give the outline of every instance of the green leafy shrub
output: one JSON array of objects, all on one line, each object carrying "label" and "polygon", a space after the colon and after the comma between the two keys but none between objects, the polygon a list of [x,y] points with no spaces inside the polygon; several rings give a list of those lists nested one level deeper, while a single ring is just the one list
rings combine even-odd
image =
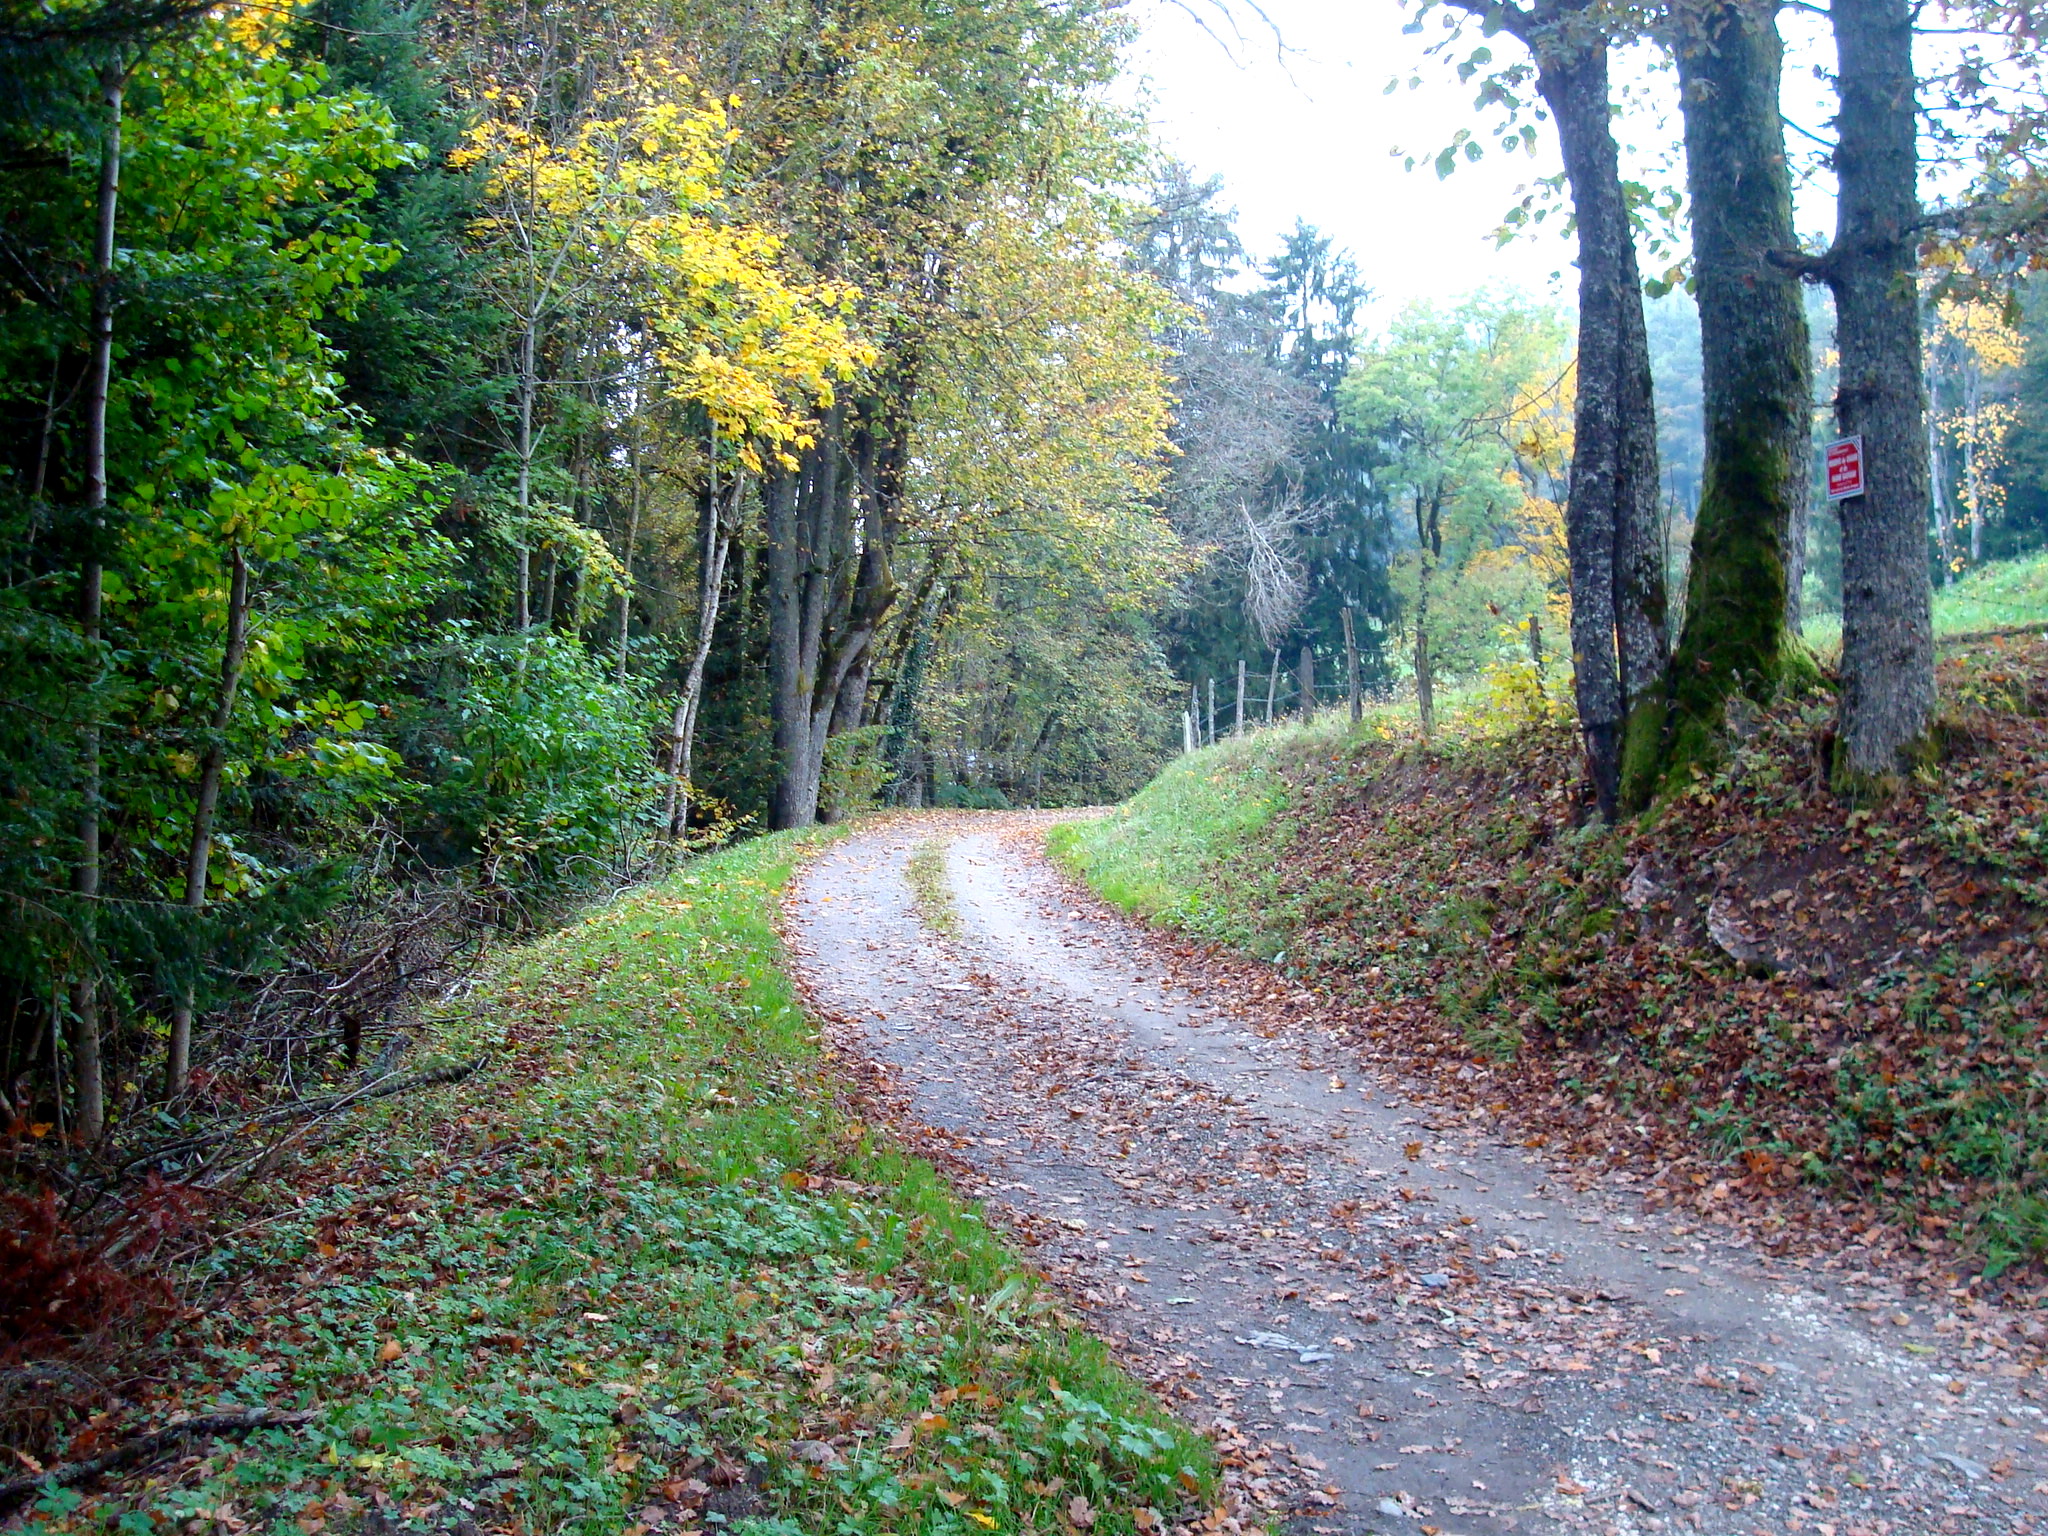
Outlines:
[{"label": "green leafy shrub", "polygon": [[956,784],[939,785],[934,796],[936,806],[945,809],[996,810],[1010,809],[1010,802],[1000,789],[992,785]]},{"label": "green leafy shrub", "polygon": [[631,856],[652,831],[664,782],[649,746],[661,724],[657,705],[640,685],[615,683],[582,647],[564,636],[538,633],[524,636],[462,636],[431,655],[423,697],[408,708],[401,730],[406,756],[425,780],[418,795],[428,818],[430,847],[447,862],[480,864],[487,881],[560,888]]},{"label": "green leafy shrub", "polygon": [[876,724],[831,736],[826,745],[819,801],[821,819],[832,823],[875,806],[890,772],[883,747],[888,725]]}]

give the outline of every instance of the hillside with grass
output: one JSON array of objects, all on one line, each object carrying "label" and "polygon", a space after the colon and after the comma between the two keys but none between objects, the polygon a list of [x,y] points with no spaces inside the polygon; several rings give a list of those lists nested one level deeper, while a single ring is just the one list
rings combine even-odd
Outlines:
[{"label": "hillside with grass", "polygon": [[[1726,758],[1642,820],[1604,827],[1589,804],[1573,726],[1472,694],[1422,741],[1410,706],[1379,706],[1357,727],[1334,713],[1185,755],[1120,811],[1055,833],[1055,855],[1113,902],[1211,946],[1220,965],[1266,964],[1312,988],[1356,1052],[1516,1124],[1525,1141],[1643,1178],[1654,1202],[1698,1207],[1748,1225],[1768,1249],[1816,1240],[1851,1256],[1886,1252],[1932,1279],[1973,1271],[2033,1284],[2048,1248],[2048,964],[2048,637],[2019,635],[1948,646],[1941,664],[1943,758],[1882,804],[1852,806],[1827,786],[1833,696],[1822,688],[1739,718]],[[2040,602],[2033,584],[1961,583],[1944,611],[1951,628]]]},{"label": "hillside with grass", "polygon": [[[1985,564],[1932,591],[1932,616],[1937,640],[1953,644],[1967,636],[1990,636],[2018,630],[2048,628],[2048,550],[2024,558]],[[1840,614],[1833,613],[1811,616],[1802,629],[1804,640],[1826,660],[1839,655],[1841,636]]]},{"label": "hillside with grass", "polygon": [[[56,1227],[0,1242],[10,1285],[49,1284],[71,1304],[35,1339],[45,1389],[6,1397],[7,1437],[30,1467],[0,1490],[42,1533],[190,1529],[776,1533],[1051,1529],[1078,1510],[1100,1534],[1154,1530],[1217,1493],[1211,1447],[1159,1408],[934,1169],[873,1125],[856,1086],[827,1059],[783,965],[774,912],[791,870],[820,837],[766,837],[703,859],[502,960],[472,994],[426,1021],[412,1090],[312,1124],[282,1143],[258,1116],[240,1134],[282,1172],[184,1212],[155,1264],[163,1289],[120,1288],[106,1252],[69,1248]],[[94,1457],[141,1445],[146,1476],[113,1486],[90,1480]],[[40,1482],[44,1459],[67,1462],[75,1487]],[[153,1248],[163,1232],[128,1230],[118,1241]]]}]

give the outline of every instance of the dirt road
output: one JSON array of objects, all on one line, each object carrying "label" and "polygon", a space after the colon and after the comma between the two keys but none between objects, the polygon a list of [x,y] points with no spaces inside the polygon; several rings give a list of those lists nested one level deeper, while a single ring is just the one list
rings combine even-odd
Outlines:
[{"label": "dirt road", "polygon": [[[1042,859],[1045,815],[989,813],[903,820],[853,835],[804,872],[786,914],[800,973],[843,1050],[863,1052],[894,1072],[914,1117],[943,1134],[973,1173],[962,1178],[1129,1361],[1242,1461],[1239,1486],[1291,1513],[1289,1529],[1322,1533],[1684,1532],[1913,1536],[1936,1532],[2048,1533],[2048,1420],[2035,1378],[1991,1373],[1971,1355],[1968,1319],[1838,1293],[1730,1244],[1724,1233],[1649,1212],[1624,1186],[1585,1187],[1569,1166],[1491,1137],[1486,1109],[1414,1101],[1302,1027],[1251,1027],[1233,1018],[1232,998],[1177,987],[1166,946],[1077,892]],[[906,871],[918,849],[936,870],[921,908]]]}]

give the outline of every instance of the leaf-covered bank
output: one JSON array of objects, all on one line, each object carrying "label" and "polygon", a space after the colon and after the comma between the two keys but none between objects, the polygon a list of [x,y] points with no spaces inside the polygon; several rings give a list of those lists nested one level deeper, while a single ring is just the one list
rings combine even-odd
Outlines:
[{"label": "leaf-covered bank", "polygon": [[1057,1528],[1064,1517],[1102,1534],[1156,1530],[1215,1488],[1208,1450],[1117,1369],[933,1171],[866,1126],[783,974],[774,920],[779,891],[810,839],[776,835],[709,858],[513,955],[422,1044],[419,1054],[488,1060],[465,1082],[386,1103],[267,1194],[269,1206],[212,1252],[162,1390],[79,1427],[68,1454],[83,1455],[179,1414],[228,1406],[311,1410],[306,1424],[215,1444],[125,1486],[48,1494],[38,1508],[44,1530],[146,1529],[203,1521],[226,1530],[631,1531],[975,1532]]},{"label": "leaf-covered bank", "polygon": [[1800,1250],[1803,1230],[1851,1266],[1902,1248],[1934,1279],[1969,1267],[1999,1274],[2048,1256],[2048,1020],[2043,938],[2048,882],[2048,640],[2011,638],[1968,644],[1943,662],[1945,758],[1884,805],[1856,807],[1832,794],[1825,779],[1833,700],[1822,690],[1743,717],[1728,758],[1644,823],[1606,830],[1589,814],[1569,726],[1499,729],[1474,711],[1424,746],[1388,711],[1353,732],[1333,722],[1269,733],[1182,759],[1118,815],[1062,830],[1055,850],[1110,899],[1277,966],[1322,997],[1327,1020],[1370,1058],[1433,1077],[1475,1109],[1518,1114],[1523,1137],[1645,1185],[1652,1197],[1748,1218],[1764,1242]]}]

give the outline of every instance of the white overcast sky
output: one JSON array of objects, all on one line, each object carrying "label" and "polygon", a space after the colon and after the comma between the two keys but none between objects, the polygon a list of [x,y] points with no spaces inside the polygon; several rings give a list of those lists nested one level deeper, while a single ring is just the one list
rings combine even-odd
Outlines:
[{"label": "white overcast sky", "polygon": [[[1264,0],[1288,51],[1278,57],[1273,37],[1240,7],[1241,42],[1230,38],[1221,10],[1201,11],[1230,44],[1228,51],[1173,0],[1136,0],[1140,33],[1128,56],[1132,89],[1145,91],[1158,140],[1202,175],[1221,175],[1227,203],[1239,209],[1241,235],[1257,257],[1269,253],[1300,216],[1351,250],[1377,299],[1372,317],[1380,323],[1410,298],[1451,298],[1492,284],[1569,302],[1575,288],[1569,243],[1558,235],[1555,213],[1541,232],[1497,249],[1491,235],[1521,186],[1557,169],[1554,141],[1544,124],[1536,157],[1492,153],[1441,181],[1426,165],[1407,172],[1394,148],[1431,155],[1461,127],[1479,127],[1471,86],[1458,84],[1447,62],[1422,58],[1427,37],[1402,34],[1408,15],[1391,0]],[[1818,129],[1824,109],[1809,66],[1832,53],[1820,35],[1790,37],[1786,100],[1794,118]],[[1831,216],[1824,187],[1802,195],[1800,226],[1818,233]],[[1664,133],[1646,115],[1623,121],[1622,136],[1650,153]],[[1669,99],[1670,79],[1642,76],[1636,84],[1648,101]],[[1384,94],[1390,78],[1421,74],[1423,88]],[[1519,45],[1503,37],[1492,45],[1503,60]]]}]

